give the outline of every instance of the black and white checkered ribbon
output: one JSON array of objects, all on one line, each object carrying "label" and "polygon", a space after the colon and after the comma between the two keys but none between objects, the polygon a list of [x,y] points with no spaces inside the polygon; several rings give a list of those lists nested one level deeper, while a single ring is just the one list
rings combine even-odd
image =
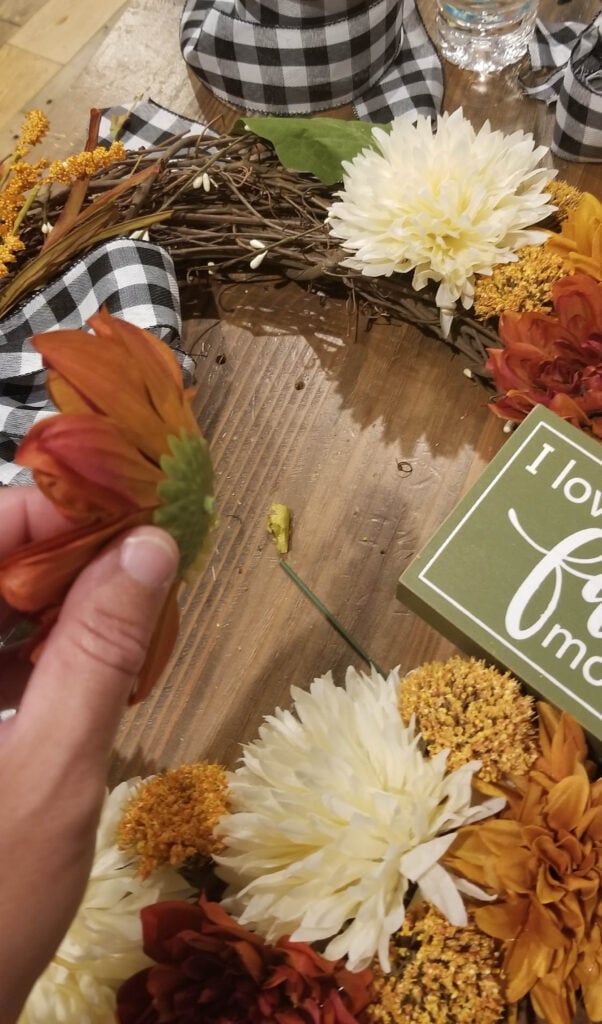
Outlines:
[{"label": "black and white checkered ribbon", "polygon": [[186,0],[181,23],[181,45],[184,58],[214,94],[221,100],[255,113],[290,115],[322,111],[353,103],[358,118],[383,123],[405,114],[424,114],[435,117],[440,110],[443,94],[442,67],[413,0],[328,0],[328,14],[317,14],[315,0]]},{"label": "black and white checkered ribbon", "polygon": [[[166,251],[152,243],[130,238],[117,238],[101,245],[75,262],[45,288],[36,292],[0,321],[0,485],[28,482],[30,473],[13,463],[16,448],[32,424],[55,411],[45,391],[45,373],[40,356],[29,342],[33,334],[60,329],[86,329],[86,320],[103,306],[111,313],[151,331],[164,340],[176,353],[188,383],[192,377],[193,362],[179,347],[181,320],[179,294],[173,262]],[[129,119],[123,142],[130,148],[154,145],[184,131],[198,131],[200,126],[151,103],[136,106]],[[109,138],[111,115],[126,112],[124,107],[105,112],[101,125],[101,137]]]},{"label": "black and white checkered ribbon", "polygon": [[534,37],[529,49],[533,70],[552,68],[552,73],[539,85],[524,88],[527,94],[550,103],[556,102],[556,119],[551,149],[556,155],[569,161],[602,162],[602,12],[587,26],[574,22],[551,24],[537,22]]},{"label": "black and white checkered ribbon", "polygon": [[106,141],[112,137],[112,122],[127,115],[127,119],[119,133],[119,139],[128,150],[134,151],[163,144],[174,136],[184,134],[196,134],[205,129],[201,123],[175,113],[150,100],[138,102],[133,108],[114,106],[102,112],[98,136]]},{"label": "black and white checkered ribbon", "polygon": [[111,313],[151,331],[168,343],[176,352],[185,372],[190,375],[192,361],[178,348],[181,323],[177,283],[171,258],[161,247],[149,243],[120,238],[104,244],[73,264],[47,287],[33,294],[15,311],[0,322],[0,483],[22,482],[29,475],[12,462],[17,446],[32,424],[54,410],[45,390],[45,373],[40,356],[29,342],[33,334],[60,329],[85,329],[87,319],[103,306]]}]

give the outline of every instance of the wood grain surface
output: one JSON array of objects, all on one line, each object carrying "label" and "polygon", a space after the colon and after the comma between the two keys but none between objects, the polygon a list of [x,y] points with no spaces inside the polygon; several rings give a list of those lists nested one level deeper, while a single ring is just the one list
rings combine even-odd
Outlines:
[{"label": "wood grain surface", "polygon": [[[0,0],[0,160],[12,148],[11,143],[20,126],[25,111],[36,106],[48,111],[55,96],[61,95],[91,62],[102,41],[125,6],[124,0],[101,0],[93,4],[74,3],[70,0]],[[63,125],[62,144],[68,134],[70,143],[76,143],[75,131],[82,131],[71,116]]]},{"label": "wood grain surface", "polygon": [[[395,599],[396,579],[505,440],[500,424],[484,407],[485,394],[462,374],[462,361],[412,327],[378,327],[367,333],[342,304],[307,295],[292,284],[280,289],[260,285],[189,296],[202,311],[185,322],[185,339],[197,362],[199,420],[213,451],[220,518],[212,555],[202,578],[182,594],[182,629],[167,677],[143,705],[129,711],[121,725],[110,781],[205,757],[234,765],[242,742],[254,736],[263,716],[289,701],[290,685],[306,687],[313,677],[331,669],[341,682],[347,665],[362,663],[284,574],[265,526],[270,503],[280,500],[292,508],[293,530],[289,563],[385,670],[399,664],[404,672],[424,661],[450,656],[453,647]],[[52,91],[53,148],[78,147],[85,135],[88,107],[130,102],[146,94],[174,110],[206,120],[220,115],[225,128],[237,114],[214,100],[189,74],[179,53],[178,26],[182,0],[131,0],[77,73],[66,64]],[[521,96],[517,67],[486,78],[446,66],[446,108],[460,106],[477,125],[489,117],[497,129],[533,129],[538,142],[550,142],[553,121],[547,107]],[[594,0],[574,0],[561,6],[546,0],[544,11],[556,20],[588,20],[598,8]],[[600,166],[559,164],[560,176],[599,192]],[[426,21],[432,20],[433,4],[422,3]]]}]

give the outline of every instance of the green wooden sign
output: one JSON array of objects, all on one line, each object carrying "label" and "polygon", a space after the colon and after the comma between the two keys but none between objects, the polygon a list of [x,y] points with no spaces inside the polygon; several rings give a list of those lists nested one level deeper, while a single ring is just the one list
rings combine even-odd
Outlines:
[{"label": "green wooden sign", "polygon": [[513,434],[478,481],[399,580],[398,597],[467,651],[508,669],[543,698],[574,715],[598,743],[602,740],[602,446],[543,407],[537,407]]}]

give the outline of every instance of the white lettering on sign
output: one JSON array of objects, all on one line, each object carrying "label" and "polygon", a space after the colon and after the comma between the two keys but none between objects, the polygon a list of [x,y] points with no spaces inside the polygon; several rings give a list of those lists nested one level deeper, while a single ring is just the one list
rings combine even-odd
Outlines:
[{"label": "white lettering on sign", "polygon": [[551,486],[555,491],[565,479],[568,474],[573,467],[576,463],[576,459],[571,459],[565,466],[558,475],[554,481]]},{"label": "white lettering on sign", "polygon": [[536,475],[539,466],[547,455],[556,450],[553,446],[547,443],[544,443],[541,451],[532,463],[526,467],[527,471],[533,475]]},{"label": "white lettering on sign", "polygon": [[589,603],[596,604],[597,606],[588,618],[588,631],[593,637],[602,638],[602,576],[594,576],[584,586],[582,592],[582,596],[585,601]]},{"label": "white lettering on sign", "polygon": [[[584,504],[591,501],[591,515],[595,518],[602,515],[602,490],[593,486],[587,479],[577,476],[569,476],[576,464],[576,459],[569,459],[550,485],[552,490],[558,490],[562,485],[562,492],[567,500],[574,504]],[[539,453],[533,461],[524,468],[533,475],[537,475],[539,468],[549,454],[555,451],[554,447],[548,443],[544,443]]]},{"label": "white lettering on sign", "polygon": [[[505,626],[508,633],[514,640],[525,640],[538,634],[547,626],[558,607],[566,574],[585,580],[581,593],[584,601],[595,606],[586,623],[587,632],[594,640],[602,637],[602,554],[586,557],[578,555],[586,546],[596,542],[602,545],[602,528],[590,527],[577,531],[561,540],[549,550],[543,548],[530,537],[519,522],[515,508],[507,511],[510,522],[523,539],[542,556],[520,585],[508,604],[505,617]],[[602,677],[593,675],[594,666],[602,665],[602,656],[589,655],[586,641],[576,637],[559,623],[553,623],[541,641],[542,646],[553,650],[556,658],[570,657],[571,669],[579,667],[587,682],[595,686],[602,686]],[[541,598],[543,592],[551,589],[551,593],[545,608],[529,623],[529,613],[537,598]],[[586,571],[585,566],[590,566],[593,571]],[[593,568],[600,565],[599,571]]]}]

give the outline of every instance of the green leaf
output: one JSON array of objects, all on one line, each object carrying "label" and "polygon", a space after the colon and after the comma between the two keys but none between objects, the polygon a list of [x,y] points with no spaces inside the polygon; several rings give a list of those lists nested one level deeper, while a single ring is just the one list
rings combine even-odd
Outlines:
[{"label": "green leaf", "polygon": [[327,118],[283,117],[246,117],[237,122],[233,131],[240,134],[247,128],[258,136],[271,142],[282,164],[290,170],[311,173],[325,184],[330,185],[343,180],[342,162],[353,158],[364,149],[373,145],[373,123]]},{"label": "green leaf", "polygon": [[215,521],[212,466],[207,441],[200,435],[186,434],[183,430],[179,437],[172,436],[168,439],[172,455],[164,455],[161,459],[161,467],[167,478],[158,485],[157,492],[162,504],[154,512],[153,521],[172,535],[177,542],[180,552],[179,576],[188,580],[200,569],[209,546],[209,532]]},{"label": "green leaf", "polygon": [[116,141],[119,137],[130,117],[131,112],[129,110],[122,114],[112,114],[110,121],[110,138],[112,142]]}]

